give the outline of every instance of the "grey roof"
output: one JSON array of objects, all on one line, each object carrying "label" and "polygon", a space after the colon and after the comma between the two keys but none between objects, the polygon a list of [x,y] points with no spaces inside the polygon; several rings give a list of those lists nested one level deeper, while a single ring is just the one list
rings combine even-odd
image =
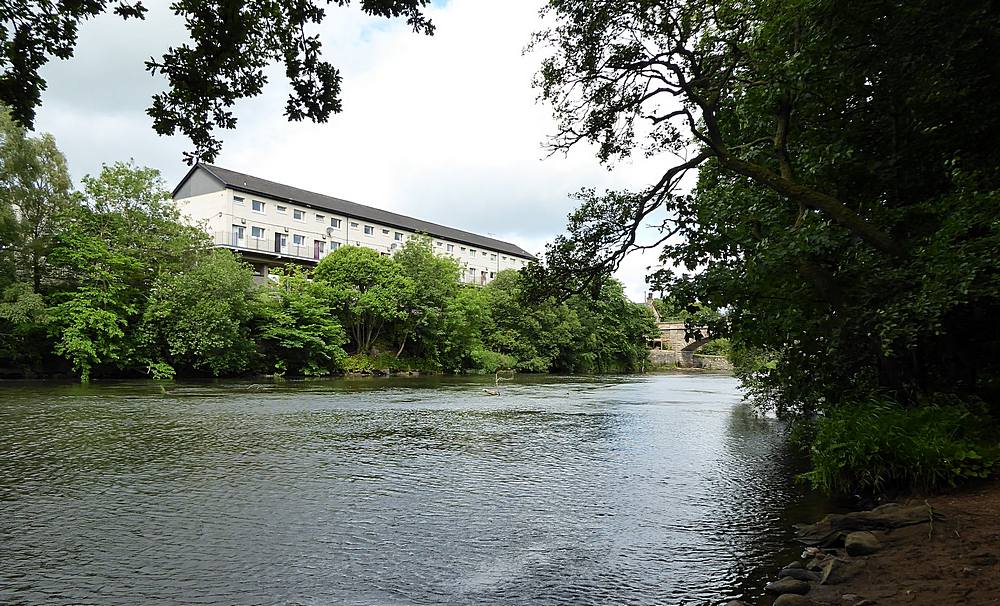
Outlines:
[{"label": "grey roof", "polygon": [[333,197],[289,186],[209,164],[198,163],[189,171],[174,190],[174,196],[197,168],[203,169],[229,188],[251,194],[257,194],[271,198],[338,213],[353,218],[357,218],[428,235],[503,252],[527,259],[535,259],[535,256],[514,244],[484,236]]}]

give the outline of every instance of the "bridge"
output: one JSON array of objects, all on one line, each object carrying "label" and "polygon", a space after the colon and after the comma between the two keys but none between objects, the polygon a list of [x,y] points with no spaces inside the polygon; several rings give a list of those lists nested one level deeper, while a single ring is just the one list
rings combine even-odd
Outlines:
[{"label": "bridge", "polygon": [[706,326],[699,326],[694,328],[705,337],[700,339],[688,341],[686,337],[687,333],[685,322],[656,322],[661,336],[651,342],[652,349],[667,350],[682,353],[692,354],[712,339]]},{"label": "bridge", "polygon": [[660,335],[650,341],[650,359],[656,364],[662,366],[675,366],[683,368],[707,368],[717,370],[731,370],[732,366],[726,358],[714,356],[696,356],[696,351],[713,339],[707,326],[698,326],[694,328],[699,334],[703,335],[701,339],[688,340],[686,327],[684,322],[656,322]]},{"label": "bridge", "polygon": [[652,296],[647,293],[646,305],[651,311],[655,318],[659,334],[659,338],[654,338],[649,342],[650,352],[649,359],[656,364],[662,366],[675,366],[685,368],[707,368],[719,370],[732,370],[732,365],[725,358],[713,356],[711,357],[695,356],[696,351],[713,339],[707,326],[694,326],[692,331],[703,336],[699,339],[687,340],[687,329],[684,321],[663,321],[653,304]]}]

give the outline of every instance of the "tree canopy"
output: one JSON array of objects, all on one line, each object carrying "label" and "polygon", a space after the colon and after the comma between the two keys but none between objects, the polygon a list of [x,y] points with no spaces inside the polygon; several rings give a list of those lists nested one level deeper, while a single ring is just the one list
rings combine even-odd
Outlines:
[{"label": "tree canopy", "polygon": [[[195,150],[185,154],[189,162],[197,158],[211,162],[221,149],[221,141],[213,134],[217,128],[232,129],[237,124],[232,108],[238,100],[259,95],[267,81],[265,70],[273,63],[281,63],[291,88],[284,111],[289,120],[324,122],[341,110],[341,74],[333,64],[322,59],[322,42],[311,30],[327,18],[327,5],[347,6],[352,0],[174,0],[169,7],[185,23],[189,40],[179,41],[159,58],[151,58],[144,63],[151,73],[165,76],[169,88],[155,95],[147,112],[151,116],[156,132],[163,135],[182,134],[191,140]],[[81,23],[109,11],[125,19],[143,19],[148,11],[141,0],[96,0],[58,3],[30,0],[12,0],[0,14],[0,103],[8,105],[16,122],[31,130],[46,83],[39,70],[53,58],[65,60],[73,56]],[[386,18],[404,18],[416,33],[433,34],[434,26],[422,11],[431,0],[358,0],[357,5],[368,15]]]},{"label": "tree canopy", "polygon": [[[660,226],[665,267],[652,281],[681,303],[728,309],[715,328],[734,337],[733,346],[755,361],[743,376],[762,399],[788,412],[816,410],[882,393],[911,404],[941,392],[998,402],[1000,277],[1000,150],[993,143],[1000,135],[1000,63],[981,60],[1000,49],[996,2],[945,5],[933,2],[731,2],[727,0],[616,2],[550,0],[545,11],[551,27],[537,35],[533,48],[546,54],[537,81],[542,97],[552,105],[558,125],[551,149],[564,151],[583,141],[596,144],[600,160],[611,163],[638,152],[664,158],[668,166],[655,184],[632,192],[584,192],[566,233],[548,248],[545,264],[532,269],[534,282],[578,290],[615,268],[627,252],[648,245],[637,236],[643,224]],[[692,171],[697,175],[693,191],[682,186],[682,179]]]}]

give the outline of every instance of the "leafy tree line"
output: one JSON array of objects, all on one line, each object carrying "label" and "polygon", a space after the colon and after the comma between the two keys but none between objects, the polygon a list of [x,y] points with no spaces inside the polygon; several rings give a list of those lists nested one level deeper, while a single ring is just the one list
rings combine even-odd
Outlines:
[{"label": "leafy tree line", "polygon": [[230,251],[212,250],[203,230],[183,223],[157,171],[127,163],[107,164],[98,177],[84,177],[80,191],[72,189],[64,159],[50,136],[31,137],[5,114],[0,114],[0,368],[7,374],[73,374],[86,381],[96,377],[150,375],[158,377],[266,374],[321,375],[347,371],[413,370],[455,372],[513,369],[532,372],[595,372],[640,370],[647,354],[646,339],[655,328],[648,310],[627,300],[619,283],[606,279],[595,297],[528,300],[522,294],[522,275],[513,271],[501,272],[491,284],[481,288],[460,285],[458,262],[434,255],[428,238],[412,238],[391,258],[366,248],[344,247],[330,253],[312,272],[292,266],[283,269],[277,281],[255,281],[251,268]]},{"label": "leafy tree line", "polygon": [[[649,185],[625,192],[583,191],[566,233],[548,249],[546,263],[531,269],[531,288],[550,293],[555,285],[576,293],[615,268],[626,253],[651,243],[638,241],[638,225],[661,225],[664,269],[651,279],[683,306],[698,303],[728,312],[714,321],[714,332],[730,337],[740,374],[752,400],[795,422],[817,468],[809,477],[821,487],[849,491],[938,486],[997,471],[1000,452],[1000,220],[1000,62],[981,60],[1000,50],[999,6],[992,1],[947,5],[929,0],[898,2],[667,0],[636,2],[549,0],[545,12],[549,27],[536,36],[534,49],[545,54],[537,81],[541,96],[553,106],[557,124],[553,150],[565,150],[582,142],[596,144],[600,159],[610,163],[638,152],[664,158],[666,171]],[[695,177],[693,191],[680,186],[685,173]]]}]

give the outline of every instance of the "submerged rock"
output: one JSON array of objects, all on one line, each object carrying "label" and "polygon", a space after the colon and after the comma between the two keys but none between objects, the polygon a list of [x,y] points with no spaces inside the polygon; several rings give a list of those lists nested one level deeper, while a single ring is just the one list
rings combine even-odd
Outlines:
[{"label": "submerged rock", "polygon": [[770,583],[765,586],[765,591],[775,594],[804,594],[809,592],[810,586],[808,582],[792,578],[786,577]]},{"label": "submerged rock", "polygon": [[848,555],[854,556],[867,555],[875,553],[881,548],[881,544],[878,539],[873,533],[866,531],[856,531],[848,534],[845,539],[844,544]]}]

